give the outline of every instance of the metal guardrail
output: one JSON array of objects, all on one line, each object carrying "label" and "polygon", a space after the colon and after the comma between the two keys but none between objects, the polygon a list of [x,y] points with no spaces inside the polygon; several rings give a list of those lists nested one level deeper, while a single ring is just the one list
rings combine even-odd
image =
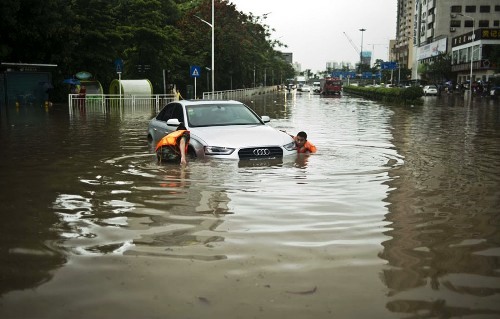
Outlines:
[{"label": "metal guardrail", "polygon": [[126,96],[117,94],[86,94],[84,97],[78,94],[69,94],[68,97],[69,112],[71,113],[76,108],[83,108],[81,107],[101,109],[103,113],[112,108],[119,108],[124,107],[132,109],[142,109],[149,108],[153,109],[157,112],[166,104],[177,99],[177,95],[173,94],[140,95],[130,95]]},{"label": "metal guardrail", "polygon": [[203,99],[214,100],[225,100],[232,99],[237,100],[256,95],[264,94],[273,92],[278,91],[278,86],[267,86],[265,87],[260,87],[243,89],[233,90],[220,91],[208,92],[203,92]]}]

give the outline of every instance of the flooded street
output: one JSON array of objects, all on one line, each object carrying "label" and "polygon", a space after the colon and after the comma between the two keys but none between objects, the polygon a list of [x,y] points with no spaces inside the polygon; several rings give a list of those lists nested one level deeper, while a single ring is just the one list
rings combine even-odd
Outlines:
[{"label": "flooded street", "polygon": [[500,318],[500,102],[488,98],[475,100],[469,107],[460,96],[425,97],[423,105],[394,106],[350,96],[327,98],[306,94],[289,95],[280,93],[244,101],[261,115],[270,115],[272,126],[294,134],[303,129],[319,151],[311,156],[269,161],[191,161],[184,170],[178,165],[159,165],[146,138],[147,123],[155,112],[149,109],[118,110],[76,109],[71,114],[64,105],[47,110],[35,106],[1,110],[0,125],[0,318],[300,318]]}]

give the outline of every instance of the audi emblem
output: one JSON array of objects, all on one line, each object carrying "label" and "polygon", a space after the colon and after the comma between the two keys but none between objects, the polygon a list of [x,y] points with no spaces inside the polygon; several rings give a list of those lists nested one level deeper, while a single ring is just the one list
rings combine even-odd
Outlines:
[{"label": "audi emblem", "polygon": [[270,154],[270,150],[266,148],[261,148],[263,149],[255,149],[253,150],[253,154],[256,156],[269,156]]}]

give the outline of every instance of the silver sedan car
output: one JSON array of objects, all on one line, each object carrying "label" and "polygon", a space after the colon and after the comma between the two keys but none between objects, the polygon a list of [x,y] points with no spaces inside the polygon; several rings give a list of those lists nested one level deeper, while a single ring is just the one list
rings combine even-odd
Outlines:
[{"label": "silver sedan car", "polygon": [[148,131],[148,141],[156,143],[167,134],[175,131],[181,121],[190,132],[190,141],[188,149],[188,153],[192,156],[200,158],[255,159],[264,159],[281,158],[285,156],[296,154],[295,144],[291,136],[266,124],[271,121],[267,115],[261,117],[243,103],[236,101],[192,100],[182,100],[169,103],[149,122]]}]

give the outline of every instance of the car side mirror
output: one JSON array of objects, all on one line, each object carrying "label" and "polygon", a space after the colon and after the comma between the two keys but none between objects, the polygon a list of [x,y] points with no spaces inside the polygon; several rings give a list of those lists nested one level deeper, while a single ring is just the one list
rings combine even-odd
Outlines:
[{"label": "car side mirror", "polygon": [[177,127],[180,123],[180,122],[177,118],[174,118],[167,120],[167,126],[173,126]]},{"label": "car side mirror", "polygon": [[261,116],[262,121],[265,123],[269,123],[270,121],[270,117],[268,116]]}]

